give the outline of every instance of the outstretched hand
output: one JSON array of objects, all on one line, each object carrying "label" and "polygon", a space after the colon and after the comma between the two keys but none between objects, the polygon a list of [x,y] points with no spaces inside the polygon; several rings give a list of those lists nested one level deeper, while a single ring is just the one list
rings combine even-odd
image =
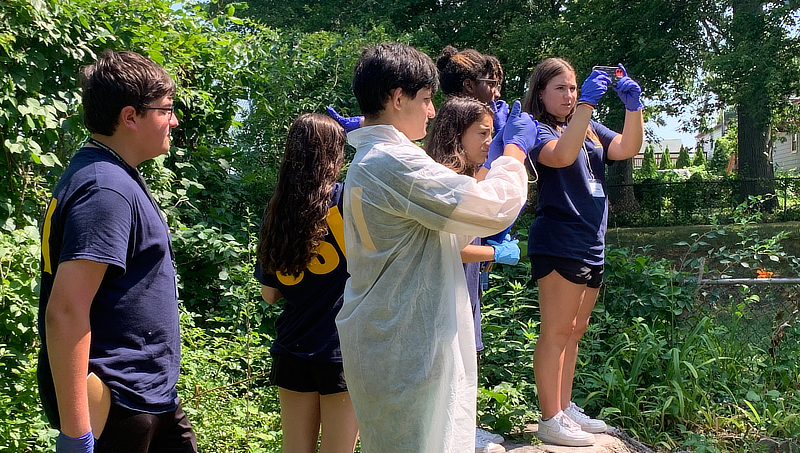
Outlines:
[{"label": "outstretched hand", "polygon": [[488,170],[491,169],[491,165],[496,159],[504,154],[503,128],[498,131],[496,131],[495,135],[490,144],[486,161],[482,166]]},{"label": "outstretched hand", "polygon": [[362,122],[364,118],[363,116],[348,117],[344,117],[339,114],[332,106],[328,106],[327,110],[330,116],[338,122],[345,130],[345,132],[350,132],[357,129],[361,127]]},{"label": "outstretched hand", "polygon": [[503,100],[492,101],[489,105],[493,112],[493,127],[496,135],[500,133],[507,121],[509,114],[509,108],[507,102]]},{"label": "outstretched hand", "polygon": [[498,243],[497,241],[489,240],[486,243],[494,248],[494,260],[496,263],[503,264],[515,265],[519,262],[520,256],[519,239],[514,239],[512,240],[510,235],[507,234],[503,241]]},{"label": "outstretched hand", "polygon": [[530,114],[521,111],[521,103],[517,99],[514,103],[503,131],[503,138],[504,146],[510,144],[516,145],[526,153],[536,146],[539,140],[538,135],[538,122],[533,120]]},{"label": "outstretched hand", "polygon": [[587,103],[593,107],[595,107],[599,101],[606,92],[611,81],[609,77],[606,73],[599,70],[593,70],[589,77],[584,81],[581,87],[581,95],[578,101]]},{"label": "outstretched hand", "polygon": [[627,76],[627,72],[621,62],[618,66],[623,70],[624,75],[613,88],[614,90],[625,105],[626,110],[631,111],[635,111],[642,110],[644,107],[640,99],[641,97],[641,88],[638,83]]}]

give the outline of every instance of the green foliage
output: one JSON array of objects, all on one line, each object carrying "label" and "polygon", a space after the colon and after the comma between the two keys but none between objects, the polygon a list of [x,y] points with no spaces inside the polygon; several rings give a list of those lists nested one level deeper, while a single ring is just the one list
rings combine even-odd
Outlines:
[{"label": "green foliage", "polygon": [[666,259],[656,260],[647,255],[647,249],[639,254],[625,248],[608,250],[606,257],[605,277],[606,283],[603,293],[604,305],[607,312],[616,318],[629,321],[639,317],[649,323],[658,322],[674,324],[675,318],[693,309],[693,287],[685,281],[685,276],[673,268],[672,263]]},{"label": "green foliage", "polygon": [[685,146],[681,145],[679,152],[679,156],[675,164],[675,168],[685,168],[691,166],[691,161],[688,150]]},{"label": "green foliage", "polygon": [[692,166],[699,167],[704,167],[706,164],[706,157],[704,152],[702,148],[698,146],[695,151],[695,154],[692,161]]},{"label": "green foliage", "polygon": [[41,417],[36,416],[40,409],[37,390],[35,369],[38,338],[36,329],[37,315],[39,260],[39,234],[35,227],[28,227],[9,232],[0,229],[0,311],[3,315],[0,328],[0,448],[4,451],[28,451],[45,448],[53,439]]},{"label": "green foliage", "polygon": [[644,153],[641,167],[635,175],[637,180],[643,180],[655,178],[658,174],[657,170],[658,170],[655,159],[653,146],[650,144],[646,146]]},{"label": "green foliage", "polygon": [[660,158],[659,165],[659,170],[665,170],[674,168],[671,160],[670,153],[668,145],[663,151]]},{"label": "green foliage", "polygon": [[726,135],[716,140],[712,157],[706,165],[709,171],[713,172],[714,174],[723,175],[727,172],[728,163],[732,154],[736,154],[736,144],[735,140],[731,138],[729,134]]},{"label": "green foliage", "polygon": [[253,298],[246,300],[234,319],[219,320],[220,327],[211,329],[196,327],[195,322],[200,316],[186,312],[182,313],[182,334],[183,350],[181,379],[178,384],[183,406],[196,432],[203,451],[224,453],[233,451],[262,452],[279,452],[281,437],[277,388],[269,384],[268,377],[271,360],[267,346],[271,340],[271,336],[254,331],[258,324],[247,319],[252,312],[261,310],[257,301],[261,298],[252,293]]}]

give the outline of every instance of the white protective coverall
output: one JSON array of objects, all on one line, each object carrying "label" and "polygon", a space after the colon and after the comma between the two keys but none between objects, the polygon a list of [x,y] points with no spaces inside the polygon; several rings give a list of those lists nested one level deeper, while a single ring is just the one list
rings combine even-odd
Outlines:
[{"label": "white protective coverall", "polygon": [[477,379],[473,318],[459,251],[475,237],[491,235],[506,228],[515,220],[527,197],[527,174],[521,162],[503,155],[494,162],[484,181],[458,174],[436,162],[392,125],[363,127],[348,134],[348,141],[357,149],[345,181],[344,227],[349,277],[345,287],[343,307],[337,317],[346,380],[359,424],[363,453],[470,453],[474,451]]}]

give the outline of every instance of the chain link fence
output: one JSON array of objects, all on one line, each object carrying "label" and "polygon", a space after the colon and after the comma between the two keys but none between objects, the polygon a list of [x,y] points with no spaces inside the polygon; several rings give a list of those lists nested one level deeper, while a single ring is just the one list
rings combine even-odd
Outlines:
[{"label": "chain link fence", "polygon": [[[714,219],[721,224],[730,223],[734,210],[741,202],[742,185],[769,185],[770,180],[748,180],[738,178],[709,181],[692,180],[674,181],[649,181],[632,184],[610,184],[608,188],[610,192],[632,188],[636,203],[623,207],[611,206],[608,223],[610,227],[636,227],[708,224]],[[776,203],[767,220],[774,221],[800,221],[800,177],[773,178],[770,182],[774,185]]]}]

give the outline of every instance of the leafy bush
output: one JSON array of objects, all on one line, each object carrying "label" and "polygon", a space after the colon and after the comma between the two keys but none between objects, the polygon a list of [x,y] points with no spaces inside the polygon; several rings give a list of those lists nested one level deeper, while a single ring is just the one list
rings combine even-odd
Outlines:
[{"label": "leafy bush", "polygon": [[675,269],[673,263],[665,259],[656,260],[647,254],[647,250],[640,254],[625,248],[606,251],[605,283],[599,301],[610,315],[625,321],[641,318],[649,323],[657,322],[675,326],[675,318],[691,310],[693,306],[693,286],[686,281],[686,276]]},{"label": "leafy bush", "polygon": [[0,325],[0,448],[4,451],[29,451],[43,449],[54,440],[41,416],[36,382],[36,349],[39,343],[36,328],[38,308],[39,234],[35,227],[28,227],[8,232],[0,230],[0,311],[3,315]]}]

